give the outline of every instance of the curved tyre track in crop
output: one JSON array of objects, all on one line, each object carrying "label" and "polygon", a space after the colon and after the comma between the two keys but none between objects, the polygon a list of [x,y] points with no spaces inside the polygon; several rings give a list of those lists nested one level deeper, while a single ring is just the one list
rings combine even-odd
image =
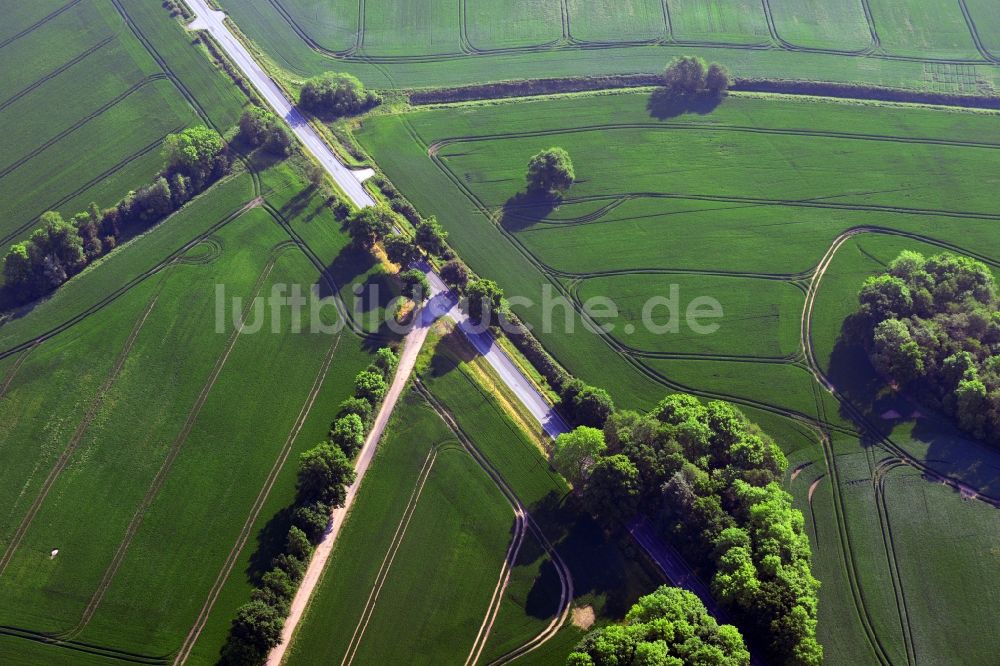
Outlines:
[{"label": "curved tyre track in crop", "polygon": [[559,579],[561,590],[557,613],[545,629],[527,642],[491,662],[491,666],[507,663],[536,649],[552,638],[562,627],[568,619],[574,594],[572,576],[568,567],[500,473],[476,446],[473,439],[463,430],[449,410],[417,379],[414,383],[415,388],[435,410],[445,422],[469,453],[503,493],[514,509],[515,515],[521,517],[520,534],[515,536],[517,548],[509,548],[494,597],[480,630],[478,647],[474,645],[465,666],[474,666],[482,654],[497,614],[522,542],[525,526],[530,530],[551,561]]},{"label": "curved tyre track in crop", "polygon": [[[840,49],[797,45],[781,38],[774,24],[768,0],[762,0],[762,9],[770,34],[770,40],[758,43],[737,43],[721,41],[677,39],[673,34],[668,0],[662,2],[664,29],[662,36],[645,39],[605,41],[579,39],[572,36],[571,18],[565,0],[560,0],[562,29],[562,37],[542,43],[508,47],[480,48],[472,44],[468,36],[467,23],[467,0],[459,0],[459,18],[456,27],[456,47],[454,51],[430,54],[398,55],[381,55],[367,53],[364,47],[365,35],[365,0],[359,0],[358,31],[354,45],[344,50],[335,50],[324,46],[311,36],[283,5],[282,0],[267,1],[310,50],[327,59],[378,65],[444,62],[475,58],[531,54],[663,46],[678,46],[723,49],[749,52],[765,50],[821,55],[839,58],[854,58],[935,64],[972,65],[1000,65],[1000,60],[984,49],[980,49],[981,59],[924,56],[920,57],[887,53],[882,47],[868,0],[860,0],[870,34],[870,45],[860,49]],[[978,33],[972,15],[968,14],[966,20],[974,41],[978,41]]]},{"label": "curved tyre track in crop", "polygon": [[413,490],[401,517],[378,571],[373,585],[341,662],[341,666],[352,664],[371,618],[380,593],[385,583],[394,560],[403,541],[426,483],[432,471],[438,455],[443,450],[456,445],[445,443],[434,447],[430,450],[420,470]]}]

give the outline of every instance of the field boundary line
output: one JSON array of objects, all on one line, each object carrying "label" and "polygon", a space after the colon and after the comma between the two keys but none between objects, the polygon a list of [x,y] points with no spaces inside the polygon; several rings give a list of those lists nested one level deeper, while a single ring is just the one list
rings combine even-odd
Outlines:
[{"label": "field boundary line", "polygon": [[[136,286],[171,265],[177,258],[207,237],[237,219],[247,211],[258,205],[257,201],[250,201],[228,215],[205,232],[197,236],[180,247],[157,264],[133,278],[107,296],[78,314],[43,333],[0,352],[0,359],[6,358],[41,342],[49,339],[68,329],[109,305]],[[168,218],[160,224],[167,222]]]},{"label": "field boundary line", "polygon": [[[119,162],[95,177],[75,190],[69,193],[57,201],[52,203],[39,213],[30,217],[28,221],[24,223],[0,239],[0,246],[9,243],[22,234],[36,223],[41,214],[49,210],[60,208],[76,197],[81,195],[99,183],[110,177],[132,162],[143,157],[158,148],[167,135],[163,135],[151,143],[132,154],[126,156]],[[176,126],[167,134],[179,131],[183,126]]]},{"label": "field boundary line", "polygon": [[347,666],[353,662],[373,613],[380,593],[388,577],[389,572],[407,531],[426,483],[430,475],[439,453],[448,444],[435,446],[429,451],[421,468],[413,490],[385,554],[366,602],[341,662],[341,666]]},{"label": "field boundary line", "polygon": [[217,361],[190,411],[182,428],[171,445],[164,460],[131,519],[116,552],[76,626],[60,638],[74,638],[85,628],[96,612],[124,559],[133,539],[139,528],[149,508],[157,497],[199,416],[212,390],[239,338],[254,301],[272,271],[277,259],[277,254],[272,254],[253,288],[238,322],[234,322],[233,330],[226,342],[226,346]]},{"label": "field boundary line", "polygon": [[[163,277],[144,309],[136,320],[108,374],[91,399],[81,419],[67,444],[44,480],[36,496],[11,539],[0,560],[0,576],[2,576],[52,488],[69,462],[97,414],[103,406],[106,395],[118,378],[137,339],[163,290],[168,274],[164,273]],[[40,342],[36,342],[19,358],[25,358]]]},{"label": "field boundary line", "polygon": [[342,337],[337,335],[330,347],[304,403],[274,464],[260,491],[239,535],[212,587],[206,600],[173,663],[178,666],[186,661],[200,636],[215,604],[239,557],[248,540],[253,527],[290,454],[292,447],[311,411],[326,379]]},{"label": "field boundary line", "polygon": [[[561,592],[556,614],[545,629],[525,643],[494,660],[489,664],[504,664],[532,651],[551,639],[564,625],[569,616],[573,597],[573,582],[571,572],[555,548],[537,525],[514,491],[501,474],[478,448],[445,405],[434,396],[418,377],[414,382],[414,387],[435,410],[479,465],[494,482],[515,509],[515,516],[519,510],[523,520],[523,525],[530,529],[553,565],[560,582]],[[497,613],[518,552],[514,552],[509,562],[510,569],[497,598],[496,608]],[[479,657],[488,640],[491,623],[482,639]],[[497,407],[502,413],[504,409]]]}]

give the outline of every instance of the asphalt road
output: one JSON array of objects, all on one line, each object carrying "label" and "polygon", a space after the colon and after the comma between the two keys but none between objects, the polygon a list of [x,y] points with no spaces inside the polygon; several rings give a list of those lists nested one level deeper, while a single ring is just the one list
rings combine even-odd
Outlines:
[{"label": "asphalt road", "polygon": [[[440,316],[451,318],[550,436],[554,437],[570,429],[488,332],[478,332],[459,307],[457,298],[426,264],[424,269],[431,287],[431,297],[421,311],[419,321],[405,338],[399,369],[356,463],[357,479],[349,489],[346,506],[334,512],[332,525],[322,543],[318,546],[293,603],[291,613],[285,624],[281,643],[269,656],[267,663],[271,666],[279,664],[325,566],[337,535],[376,450],[377,444],[406,383],[431,324]],[[204,0],[185,0],[198,16],[190,28],[208,31],[276,113],[286,120],[293,131],[309,152],[313,154],[339,186],[358,208],[374,205],[374,200],[364,189],[359,178],[338,159],[332,150],[296,109],[225,24],[225,14],[210,9]],[[692,590],[718,613],[705,587],[675,553],[667,550],[654,536],[647,524],[632,529],[633,537],[659,565],[672,583]]]}]

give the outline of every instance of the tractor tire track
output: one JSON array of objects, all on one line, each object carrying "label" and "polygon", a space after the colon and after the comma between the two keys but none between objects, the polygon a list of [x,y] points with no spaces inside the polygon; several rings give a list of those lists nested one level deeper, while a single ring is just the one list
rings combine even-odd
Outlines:
[{"label": "tractor tire track", "polygon": [[145,517],[146,513],[158,495],[196,422],[242,331],[243,324],[248,316],[256,298],[270,274],[278,258],[277,253],[273,253],[261,272],[247,299],[239,323],[235,323],[223,351],[209,375],[188,415],[183,427],[172,443],[165,458],[126,529],[114,557],[107,567],[99,584],[87,605],[78,624],[60,638],[66,639],[75,637],[87,626],[97,610],[120,567],[135,536]]},{"label": "tractor tire track", "polygon": [[154,74],[144,78],[108,102],[69,127],[60,132],[17,160],[0,170],[0,179],[2,179],[68,136],[72,134],[149,84],[156,81],[167,79],[167,74]]},{"label": "tractor tire track", "polygon": [[[507,663],[536,649],[552,638],[562,627],[569,617],[573,596],[573,582],[570,570],[501,474],[477,447],[474,442],[462,428],[452,414],[417,378],[414,382],[414,387],[442,418],[472,457],[494,482],[515,509],[515,515],[522,514],[524,525],[530,530],[549,558],[559,578],[561,589],[557,612],[548,626],[533,638],[490,663],[490,665]],[[481,627],[481,642],[476,659],[480,657],[488,639],[503,594],[506,589],[518,552],[509,550],[505,563],[508,572],[500,576],[504,582],[495,594],[496,604],[492,613],[493,617]],[[475,661],[467,662],[467,666],[473,666]]]},{"label": "tractor tire track", "polygon": [[41,342],[38,342],[26,349],[18,358],[6,374],[0,387],[0,401],[4,398],[18,372],[31,353]]},{"label": "tractor tire track", "polygon": [[227,557],[193,625],[173,662],[175,666],[182,664],[187,660],[207,622],[215,603],[231,573],[241,552],[247,543],[253,527],[290,454],[292,447],[311,411],[326,379],[342,337],[337,336],[333,341],[296,420],[255,501],[239,535],[236,542]]},{"label": "tractor tire track", "polygon": [[11,43],[29,34],[81,2],[83,0],[71,0],[70,2],[47,15],[35,23],[16,34],[0,42],[0,49],[2,49]]},{"label": "tractor tire track", "polygon": [[341,666],[346,666],[352,663],[374,611],[375,605],[388,576],[389,572],[407,531],[426,483],[429,477],[440,451],[450,445],[444,444],[433,447],[429,452],[420,470],[412,492],[381,563],[371,590],[341,662]]},{"label": "tractor tire track", "polygon": [[[52,488],[69,462],[93,421],[103,406],[105,397],[119,376],[147,319],[153,310],[167,280],[165,274],[145,307],[135,322],[123,346],[104,381],[100,385],[67,444],[42,484],[38,493],[24,516],[0,559],[0,576],[2,576]],[[24,359],[37,345],[36,341],[20,359]]]},{"label": "tractor tire track", "polygon": [[[53,203],[5,236],[0,239],[0,245],[5,245],[20,237],[37,224],[38,217],[47,210],[57,210],[76,197],[109,178],[132,162],[141,158],[159,148],[166,136],[164,135],[132,154],[127,156],[122,160],[75,190]],[[180,131],[184,127],[178,126],[170,130],[168,134]]]},{"label": "tractor tire track", "polygon": [[102,40],[84,51],[75,57],[59,66],[19,91],[0,103],[0,111],[2,111],[15,102],[77,64],[85,60],[91,55],[101,50],[103,47],[116,40],[116,37],[112,35]]},{"label": "tractor tire track", "polygon": [[133,288],[172,264],[179,257],[204,239],[239,218],[243,213],[261,204],[258,200],[254,200],[241,207],[203,233],[186,243],[177,250],[169,255],[158,264],[136,276],[107,296],[85,310],[43,333],[0,352],[0,360],[16,354],[53,337],[77,324],[108,306]]}]

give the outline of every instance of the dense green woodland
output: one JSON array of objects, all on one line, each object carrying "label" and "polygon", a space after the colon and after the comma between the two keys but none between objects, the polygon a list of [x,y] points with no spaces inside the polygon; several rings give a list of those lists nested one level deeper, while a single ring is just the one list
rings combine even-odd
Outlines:
[{"label": "dense green woodland", "polygon": [[918,252],[905,251],[890,263],[886,272],[866,280],[859,294],[860,309],[848,329],[848,333],[862,336],[873,365],[895,388],[910,394],[932,407],[953,415],[962,429],[976,437],[995,444],[1000,443],[1000,312],[993,273],[985,264],[967,257],[946,253],[926,258]]},{"label": "dense green woodland", "polygon": [[695,594],[682,589],[664,586],[641,598],[628,612],[624,625],[614,625],[591,632],[568,658],[567,666],[621,666],[627,664],[650,666],[684,666],[688,664],[711,664],[715,666],[748,666],[750,655],[738,630],[730,625],[719,625]]},{"label": "dense green woodland", "polygon": [[640,514],[651,518],[669,541],[676,543],[692,564],[709,563],[713,593],[763,645],[774,662],[792,665],[819,664],[824,653],[816,638],[819,582],[812,576],[810,547],[801,512],[792,507],[792,497],[780,487],[788,462],[776,443],[731,404],[716,400],[705,405],[692,395],[674,394],[661,401],[650,415],[623,410],[609,415],[602,431],[585,425],[556,439],[554,463],[578,487],[591,511],[612,526],[623,524]]}]

